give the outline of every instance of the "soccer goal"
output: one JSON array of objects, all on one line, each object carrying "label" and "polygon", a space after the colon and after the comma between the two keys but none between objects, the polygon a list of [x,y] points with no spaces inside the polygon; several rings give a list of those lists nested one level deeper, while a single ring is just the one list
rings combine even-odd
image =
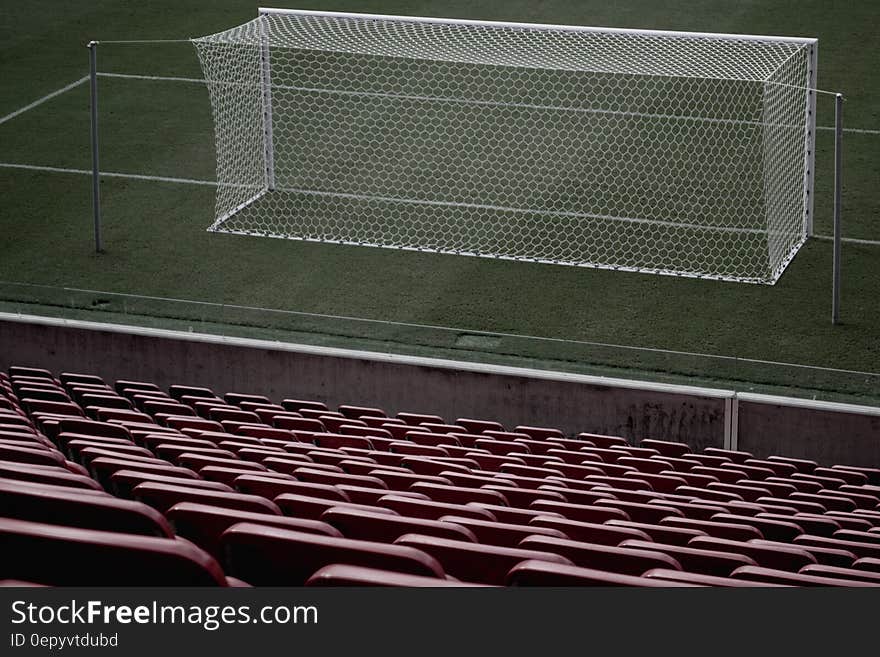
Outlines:
[{"label": "soccer goal", "polygon": [[218,187],[212,231],[481,256],[770,284],[775,283],[812,230],[817,39],[540,25],[273,9],[261,9],[255,21],[194,40],[211,98],[215,129]]}]

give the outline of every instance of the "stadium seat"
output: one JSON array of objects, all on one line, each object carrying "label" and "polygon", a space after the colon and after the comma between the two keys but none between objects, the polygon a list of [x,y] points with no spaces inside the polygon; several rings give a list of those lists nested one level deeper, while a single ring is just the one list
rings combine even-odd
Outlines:
[{"label": "stadium seat", "polygon": [[767,587],[786,586],[782,584],[774,584],[766,582],[753,581],[723,577],[665,569],[652,569],[641,576],[645,578],[661,580],[667,582],[673,582],[703,586],[734,587]]},{"label": "stadium seat", "polygon": [[416,534],[407,534],[397,539],[394,544],[411,548],[430,555],[438,561],[447,573],[461,580],[487,584],[503,584],[507,574],[514,566],[523,561],[535,559],[565,565],[572,565],[568,559],[556,554],[540,551],[479,544],[463,541],[451,540]]},{"label": "stadium seat", "polygon": [[162,513],[166,513],[172,506],[181,502],[190,502],[220,506],[226,508],[259,513],[267,513],[280,515],[280,509],[271,501],[259,496],[202,489],[186,486],[180,486],[148,481],[136,486],[132,492],[133,498],[151,506]]},{"label": "stadium seat", "polygon": [[521,548],[549,552],[566,557],[577,566],[631,575],[641,575],[648,570],[658,568],[681,570],[679,562],[672,557],[660,551],[641,550],[636,548],[602,545],[549,536],[534,535],[524,538],[517,546]]},{"label": "stadium seat", "polygon": [[641,530],[624,527],[618,527],[606,524],[584,522],[542,515],[534,518],[529,522],[530,526],[547,528],[557,530],[572,540],[605,545],[617,545],[626,540],[640,540],[651,541],[650,536]]},{"label": "stadium seat", "polygon": [[823,575],[822,576],[754,566],[745,566],[738,569],[731,574],[731,578],[797,586],[824,586],[847,587],[877,586],[878,584],[870,582]]},{"label": "stadium seat", "polygon": [[439,521],[405,517],[395,514],[368,511],[350,507],[338,506],[327,509],[321,516],[322,521],[335,527],[347,538],[388,543],[392,543],[401,536],[412,533],[464,541],[477,542],[477,537],[473,531],[456,518],[446,517]]},{"label": "stadium seat", "polygon": [[696,584],[669,581],[656,578],[639,577],[604,571],[536,560],[527,560],[518,564],[511,569],[505,579],[505,583],[510,586],[565,587],[590,586],[613,587],[657,587],[668,588],[682,586],[692,586]]},{"label": "stadium seat", "polygon": [[320,569],[307,580],[304,586],[313,587],[359,587],[363,586],[374,587],[426,587],[430,588],[451,587],[481,587],[486,585],[467,583],[452,579],[442,579],[406,574],[385,570],[340,564],[334,564]]},{"label": "stadium seat", "polygon": [[4,461],[0,461],[0,478],[10,479],[57,486],[68,486],[73,488],[97,490],[101,490],[100,484],[88,476],[73,473],[65,468],[54,466],[37,466]]},{"label": "stadium seat", "polygon": [[0,541],[3,545],[3,557],[0,561],[0,578],[25,580],[53,586],[226,586],[226,578],[216,561],[209,555],[184,539],[174,539],[68,527],[4,518],[0,518]]},{"label": "stadium seat", "polygon": [[779,547],[759,544],[751,542],[723,539],[710,536],[694,537],[687,546],[701,549],[730,552],[750,557],[760,566],[774,569],[787,570],[791,572],[796,572],[804,566],[817,563],[817,559],[804,549],[800,549],[796,546]]},{"label": "stadium seat", "polygon": [[255,513],[195,503],[184,502],[175,505],[166,512],[166,516],[177,534],[189,540],[222,562],[221,537],[224,531],[235,524],[243,522],[329,536],[342,537],[340,533],[327,523],[316,520],[296,518],[264,513]]},{"label": "stadium seat", "polygon": [[704,531],[688,528],[635,522],[627,520],[613,519],[605,521],[606,525],[617,527],[636,529],[644,532],[654,541],[658,543],[686,546],[689,540],[697,536],[707,535]]},{"label": "stadium seat", "polygon": [[403,573],[443,579],[445,574],[441,566],[434,558],[422,551],[408,546],[317,535],[249,523],[239,523],[226,530],[221,538],[227,572],[254,585],[283,586],[301,586],[316,572],[326,566],[338,563],[388,570]]}]

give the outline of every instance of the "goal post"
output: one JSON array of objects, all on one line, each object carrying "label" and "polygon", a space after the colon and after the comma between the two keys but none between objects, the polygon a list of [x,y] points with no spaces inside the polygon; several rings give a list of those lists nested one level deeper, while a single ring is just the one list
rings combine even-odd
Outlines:
[{"label": "goal post", "polygon": [[768,284],[775,283],[811,232],[814,197],[816,39],[600,28],[269,9],[261,9],[255,21],[194,40],[212,101],[218,180],[215,218],[211,231],[409,249]]}]

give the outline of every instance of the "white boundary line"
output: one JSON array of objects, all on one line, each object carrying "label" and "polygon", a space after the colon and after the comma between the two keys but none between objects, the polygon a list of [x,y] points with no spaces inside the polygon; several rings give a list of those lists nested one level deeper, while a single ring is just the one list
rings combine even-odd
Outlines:
[{"label": "white boundary line", "polygon": [[47,101],[68,91],[88,81],[88,75],[81,78],[61,88],[56,90],[29,104],[7,115],[0,118],[0,125],[42,104]]},{"label": "white boundary line", "polygon": [[110,78],[142,80],[159,81],[172,81],[194,83],[205,84],[206,80],[202,78],[177,77],[173,76],[155,76],[135,74],[129,74],[102,72],[97,72],[98,77]]},{"label": "white boundary line", "polygon": [[[880,240],[874,240],[855,238],[848,238],[844,237],[840,239],[844,242],[864,245],[868,245],[875,246],[880,245]],[[823,235],[814,235],[815,238],[824,241],[833,241],[833,236]]]},{"label": "white boundary line", "polygon": [[[208,186],[218,186],[218,182],[212,181],[183,178],[114,172],[101,171],[100,177],[131,179],[159,182]],[[87,175],[92,176],[92,170],[71,168],[0,162],[0,168],[59,173],[65,173]]]},{"label": "white boundary line", "polygon": [[[129,179],[156,182],[205,186],[211,186],[215,187],[219,185],[216,181],[212,181],[195,179],[116,172],[110,172],[102,171],[100,176],[110,178]],[[61,167],[23,164],[18,163],[0,162],[0,169],[12,169],[42,172],[76,174],[81,175],[91,175],[91,170]],[[843,237],[843,242],[874,246],[880,246],[880,240],[873,240]],[[832,236],[820,235],[813,236],[823,241],[832,240]]]}]

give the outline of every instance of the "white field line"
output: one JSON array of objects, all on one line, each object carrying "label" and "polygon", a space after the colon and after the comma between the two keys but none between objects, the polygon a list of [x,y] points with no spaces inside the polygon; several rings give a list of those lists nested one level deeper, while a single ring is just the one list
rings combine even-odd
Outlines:
[{"label": "white field line", "polygon": [[0,125],[34,108],[53,98],[62,94],[88,81],[88,76],[85,76],[57,90],[52,92],[33,102],[7,115],[0,118]]},{"label": "white field line", "polygon": [[[102,177],[182,184],[208,186],[217,187],[218,183],[214,181],[184,178],[113,172],[100,172]],[[83,169],[0,162],[0,168],[36,171],[42,172],[61,173],[84,175],[91,175],[91,170]],[[875,246],[880,245],[880,240],[873,240],[843,237],[843,242]],[[817,240],[832,240],[833,236],[821,235],[814,235]],[[285,191],[295,191],[301,193],[309,193],[302,190],[281,190]]]},{"label": "white field line", "polygon": [[[880,130],[871,129],[851,128],[844,128],[843,131],[850,133],[861,134],[880,135]],[[831,131],[835,130],[834,126],[818,126],[817,130]]]},{"label": "white field line", "polygon": [[[103,177],[142,180],[147,181],[209,186],[218,186],[218,182],[204,180],[172,177],[102,171],[99,176]],[[92,171],[89,169],[83,169],[47,166],[0,162],[0,168],[16,169],[25,170],[46,172],[91,175]]]},{"label": "white field line", "polygon": [[[353,92],[279,85],[279,88],[312,93],[327,93],[357,96],[371,96],[387,98],[399,98],[426,101],[443,101],[477,105],[506,106],[529,109],[540,109],[566,111],[578,111],[592,113],[606,113],[599,110],[582,110],[571,108],[512,103],[497,103],[486,101],[474,101],[449,98],[414,96],[397,94],[362,92]],[[168,81],[205,84],[206,80],[199,78],[110,73],[98,73],[98,77],[160,81]],[[761,125],[757,122],[728,119],[706,119],[697,117],[617,112],[606,112],[613,114],[624,114],[644,118],[679,119],[687,119],[723,123],[740,123],[748,125]],[[880,130],[857,128],[844,128],[844,132],[860,134],[880,135]],[[818,126],[816,130],[831,131],[835,130],[834,126]]]},{"label": "white field line", "polygon": [[[868,245],[873,246],[880,245],[880,240],[874,240],[854,238],[848,238],[845,237],[841,238],[842,242],[864,245]],[[825,235],[814,235],[815,238],[824,241],[833,241],[833,236]]]}]

